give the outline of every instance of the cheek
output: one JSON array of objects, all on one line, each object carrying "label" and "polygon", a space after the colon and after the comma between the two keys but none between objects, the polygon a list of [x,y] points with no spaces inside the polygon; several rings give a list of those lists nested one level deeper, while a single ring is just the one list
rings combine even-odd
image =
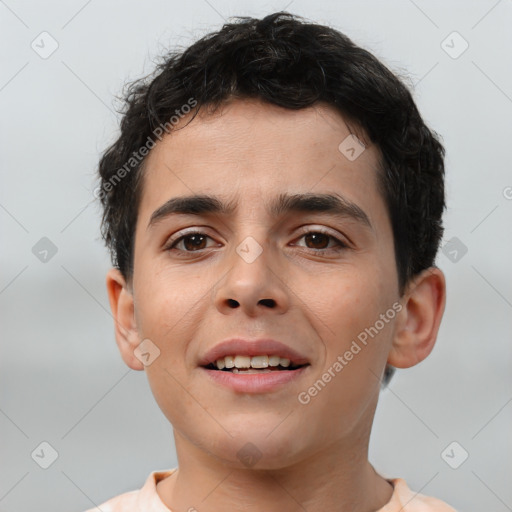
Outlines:
[{"label": "cheek", "polygon": [[370,414],[375,402],[379,387],[379,372],[384,363],[392,331],[393,324],[391,320],[375,335],[375,331],[367,331],[379,320],[381,315],[391,308],[393,299],[390,289],[389,278],[383,273],[381,265],[366,263],[368,264],[344,269],[335,276],[327,276],[318,280],[312,298],[308,305],[312,313],[311,320],[321,335],[324,346],[324,359],[319,361],[318,367],[311,379],[310,388],[303,390],[310,402],[305,406],[312,417],[330,417],[330,423],[323,428],[332,429],[332,435],[339,435],[352,429],[366,414]]},{"label": "cheek", "polygon": [[146,267],[139,265],[137,277],[134,281],[135,293],[135,315],[140,339],[149,339],[158,347],[159,355],[151,365],[145,368],[150,383],[158,403],[164,400],[170,402],[165,409],[183,405],[180,401],[185,396],[179,383],[185,384],[190,367],[195,362],[187,356],[190,342],[194,338],[204,316],[210,295],[212,282],[206,273],[196,275],[176,268],[158,268],[153,264]]},{"label": "cheek", "polygon": [[193,326],[196,312],[201,306],[208,289],[208,279],[187,275],[187,273],[176,268],[160,269],[154,268],[146,270],[140,267],[135,287],[136,300],[135,305],[136,318],[139,334],[152,339],[164,350],[168,349],[173,339],[182,339],[181,333],[188,331]]},{"label": "cheek", "polygon": [[[384,323],[380,317],[392,308],[393,302],[397,299],[390,290],[394,290],[381,266],[368,266],[366,271],[358,276],[356,281],[343,286],[340,296],[339,304],[332,316],[333,330],[336,334],[337,342],[332,346],[338,351],[332,356],[343,355],[348,351],[354,354],[346,356],[350,359],[350,366],[358,368],[357,373],[349,368],[348,374],[354,379],[366,380],[370,377],[375,378],[369,374],[370,370],[377,375],[389,348],[393,329],[393,320],[389,315]],[[375,382],[371,382],[372,387]]]},{"label": "cheek", "polygon": [[200,415],[204,411],[196,410],[197,403],[184,388],[188,389],[187,374],[188,370],[185,359],[189,339],[194,336],[194,331],[197,327],[197,320],[206,292],[198,281],[186,279],[181,273],[168,271],[140,272],[139,277],[139,285],[136,289],[136,314],[138,331],[141,339],[148,338],[158,347],[160,353],[151,365],[145,367],[147,378],[156,402],[166,417],[177,429],[181,430],[183,419],[193,415]]},{"label": "cheek", "polygon": [[348,341],[366,327],[374,323],[381,313],[387,309],[390,296],[384,274],[379,266],[372,262],[368,259],[357,264],[342,266],[338,271],[324,274],[315,277],[315,287],[311,286],[311,280],[303,282],[305,302],[312,315],[312,321],[331,339],[338,340],[342,344],[338,347],[343,349],[343,343]]}]

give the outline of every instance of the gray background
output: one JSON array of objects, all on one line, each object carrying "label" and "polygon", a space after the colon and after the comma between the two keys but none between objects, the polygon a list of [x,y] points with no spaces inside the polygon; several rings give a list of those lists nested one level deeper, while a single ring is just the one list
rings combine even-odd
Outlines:
[{"label": "gray background", "polygon": [[[447,308],[436,347],[425,363],[397,374],[379,404],[371,441],[371,461],[384,476],[405,478],[412,489],[444,499],[461,511],[512,510],[510,425],[512,420],[511,339],[512,278],[509,269],[511,254],[512,174],[509,167],[512,108],[512,1],[450,1],[277,1],[191,0],[187,2],[155,1],[28,1],[0,0],[0,130],[0,221],[2,240],[0,283],[1,332],[0,405],[1,462],[0,483],[0,512],[37,510],[82,511],[120,493],[141,487],[150,471],[176,466],[171,427],[152,398],[144,373],[127,369],[117,351],[104,283],[110,259],[99,237],[100,208],[93,200],[94,174],[99,155],[115,138],[118,120],[113,101],[125,82],[152,71],[152,59],[174,44],[186,46],[234,15],[260,16],[283,9],[335,27],[374,53],[398,73],[407,75],[418,104],[428,123],[443,136],[446,148],[448,210],[444,243],[451,241],[437,259],[447,276],[448,292]],[[46,60],[30,47],[33,40],[41,47],[44,30],[60,45]],[[59,454],[48,470],[38,464],[50,461],[51,451],[43,447],[44,456],[30,456],[46,440]],[[44,257],[44,236],[58,249]],[[445,448],[455,440],[458,444],[446,457]],[[466,450],[470,456],[456,469],[448,466],[460,464]],[[44,39],[44,49],[50,49],[51,39]]]}]

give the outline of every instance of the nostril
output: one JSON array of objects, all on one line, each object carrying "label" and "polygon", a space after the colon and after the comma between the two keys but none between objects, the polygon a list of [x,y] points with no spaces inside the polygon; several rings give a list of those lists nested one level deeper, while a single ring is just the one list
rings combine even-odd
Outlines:
[{"label": "nostril", "polygon": [[276,304],[274,299],[262,299],[258,302],[268,307],[273,308],[274,308]]},{"label": "nostril", "polygon": [[235,308],[239,306],[239,304],[236,300],[230,299],[228,299],[227,302],[229,306],[230,307]]}]

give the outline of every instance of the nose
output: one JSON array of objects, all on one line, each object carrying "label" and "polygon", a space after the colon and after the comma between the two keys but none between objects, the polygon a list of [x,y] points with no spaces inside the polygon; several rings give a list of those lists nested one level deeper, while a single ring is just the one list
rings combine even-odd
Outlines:
[{"label": "nose", "polygon": [[[275,314],[282,314],[288,310],[290,300],[290,291],[283,279],[284,275],[282,269],[277,268],[275,257],[271,258],[271,249],[258,244],[262,252],[254,259],[245,257],[243,252],[234,252],[227,263],[226,276],[220,283],[215,292],[215,305],[222,314],[233,314],[234,310],[240,309],[248,315],[252,317],[271,312]],[[272,258],[272,265],[269,263]]]}]

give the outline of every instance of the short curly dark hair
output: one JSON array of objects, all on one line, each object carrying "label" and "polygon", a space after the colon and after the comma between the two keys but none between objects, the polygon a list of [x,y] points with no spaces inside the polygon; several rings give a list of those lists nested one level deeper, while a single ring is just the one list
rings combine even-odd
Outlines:
[{"label": "short curly dark hair", "polygon": [[277,12],[261,19],[239,17],[216,32],[208,34],[182,52],[172,51],[158,64],[154,73],[130,84],[125,95],[120,137],[104,152],[99,164],[100,185],[97,191],[103,207],[102,235],[110,250],[113,263],[129,281],[133,274],[134,234],[141,194],[145,155],[163,125],[172,128],[171,118],[194,104],[192,120],[202,107],[214,110],[230,99],[256,98],[289,109],[302,109],[320,102],[328,104],[361,129],[380,151],[379,187],[387,205],[393,231],[395,253],[400,293],[412,277],[433,265],[443,232],[442,215],[445,207],[444,188],[444,149],[436,133],[430,130],[423,121],[409,91],[399,78],[369,52],[357,46],[347,37],[333,28],[308,22],[287,12]]}]

